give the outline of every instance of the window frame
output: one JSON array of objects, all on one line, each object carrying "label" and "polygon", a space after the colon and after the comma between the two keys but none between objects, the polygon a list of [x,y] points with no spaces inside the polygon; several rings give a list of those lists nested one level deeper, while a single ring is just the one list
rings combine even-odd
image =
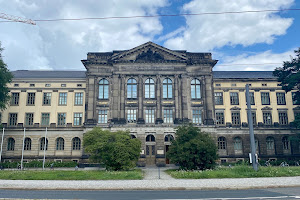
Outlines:
[{"label": "window frame", "polygon": [[192,100],[201,99],[201,81],[199,79],[195,78],[193,79],[192,79],[190,83],[191,93],[191,98]]},{"label": "window frame", "polygon": [[173,99],[173,83],[171,79],[169,78],[165,78],[163,81],[163,99]]},{"label": "window frame", "polygon": [[66,106],[67,104],[67,99],[68,93],[66,92],[60,92],[59,95],[58,105],[61,106]]},{"label": "window frame", "polygon": [[109,98],[109,81],[105,78],[103,78],[99,81],[98,88],[99,86],[98,93],[99,91],[98,95],[98,99],[103,100],[108,100]]},{"label": "window frame", "polygon": [[264,105],[270,105],[270,93],[268,92],[261,92],[261,104]]},{"label": "window frame", "polygon": [[127,99],[137,99],[137,83],[136,79],[132,78],[129,78],[127,81]]},{"label": "window frame", "polygon": [[[215,105],[223,105],[224,104],[223,97],[223,92],[214,92],[214,99]],[[217,95],[218,94],[220,95]]]},{"label": "window frame", "polygon": [[156,96],[155,91],[155,83],[153,79],[151,78],[147,78],[144,83],[144,90],[145,88],[144,95],[145,99],[155,99]]},{"label": "window frame", "polygon": [[239,93],[237,92],[230,92],[230,105],[239,105]]},{"label": "window frame", "polygon": [[44,92],[43,95],[43,105],[49,105],[50,107],[51,103],[51,99],[52,93],[50,92]]}]

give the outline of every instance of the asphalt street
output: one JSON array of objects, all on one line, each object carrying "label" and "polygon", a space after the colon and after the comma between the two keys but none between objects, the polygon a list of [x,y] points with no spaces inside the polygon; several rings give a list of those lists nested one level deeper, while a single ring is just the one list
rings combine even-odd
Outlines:
[{"label": "asphalt street", "polygon": [[215,200],[224,199],[222,200],[237,199],[245,199],[249,200],[264,199],[300,199],[300,187],[292,187],[290,188],[257,189],[241,190],[211,190],[191,191],[187,190],[177,191],[111,191],[73,191],[65,190],[67,191],[57,190],[0,190],[0,199],[10,198],[19,199],[19,198],[24,199],[109,199],[111,200],[116,199],[121,200],[156,199],[194,199]]}]

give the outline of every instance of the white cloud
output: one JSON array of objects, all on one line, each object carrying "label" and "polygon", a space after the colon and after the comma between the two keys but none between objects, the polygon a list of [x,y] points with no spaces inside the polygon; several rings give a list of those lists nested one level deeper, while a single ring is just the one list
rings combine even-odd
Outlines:
[{"label": "white cloud", "polygon": [[[285,34],[287,29],[292,24],[293,20],[289,18],[283,18],[274,13],[268,12],[264,12],[260,13],[231,14],[217,15],[212,15],[190,16],[186,16],[186,29],[182,35],[170,39],[165,42],[165,46],[172,49],[186,49],[190,51],[208,51],[228,45],[234,46],[240,44],[244,46],[247,46],[259,43],[264,43],[271,44],[277,36]],[[217,12],[253,10],[278,9],[290,7],[295,0],[266,0],[262,1],[244,0],[235,1],[237,0],[216,0],[212,1],[202,0],[194,0],[184,5],[182,12],[185,13],[194,13]]]},{"label": "white cloud", "polygon": [[252,55],[254,54],[248,55],[250,54],[246,53],[236,56],[223,56],[221,57],[222,63],[218,64],[214,67],[214,71],[272,71],[277,67],[282,67],[283,62],[285,61],[289,61],[290,60],[290,56],[294,56],[294,49],[291,50],[283,53],[273,53],[271,50],[259,53]]},{"label": "white cloud", "polygon": [[[86,53],[93,51],[111,51],[115,49],[128,49],[153,39],[154,35],[161,33],[163,28],[158,18],[136,18],[132,19],[89,20],[79,21],[43,22],[37,22],[36,26],[18,23],[0,23],[0,40],[5,48],[3,54],[4,60],[8,65],[11,70],[22,69],[85,69],[79,60],[86,58]],[[158,9],[168,4],[167,0],[114,0],[108,1],[88,0],[84,1],[76,0],[72,1],[56,0],[51,1],[45,0],[34,1],[32,0],[12,0],[10,1],[0,0],[2,10],[9,14],[32,19],[48,19],[71,18],[96,17],[152,15],[157,13]]]}]

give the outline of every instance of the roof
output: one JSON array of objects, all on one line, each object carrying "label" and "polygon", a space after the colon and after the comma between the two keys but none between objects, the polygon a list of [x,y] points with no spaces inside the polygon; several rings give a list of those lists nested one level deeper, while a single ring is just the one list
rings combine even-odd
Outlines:
[{"label": "roof", "polygon": [[[12,71],[14,78],[86,78],[86,71],[54,71],[32,70],[18,70],[16,71]],[[240,79],[248,79],[267,78],[272,79],[277,77],[273,77],[273,71],[213,71],[213,77],[216,79],[231,79],[229,78],[235,79],[239,78]]]},{"label": "roof", "polygon": [[72,78],[76,79],[77,78],[85,78],[86,76],[86,71],[52,71],[34,70],[18,70],[16,71],[12,71],[12,73],[14,76],[14,78]]},{"label": "roof", "polygon": [[273,76],[273,71],[213,71],[213,77],[216,79],[231,79],[229,78],[236,79],[253,79],[262,78],[273,79],[277,77]]}]

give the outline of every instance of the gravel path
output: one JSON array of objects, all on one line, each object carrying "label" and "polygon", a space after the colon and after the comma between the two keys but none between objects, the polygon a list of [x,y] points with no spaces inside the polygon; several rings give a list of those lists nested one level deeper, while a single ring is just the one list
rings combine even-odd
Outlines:
[{"label": "gravel path", "polygon": [[168,169],[169,168],[162,168],[155,167],[151,168],[146,168],[142,169],[144,173],[144,180],[159,180],[157,179],[164,180],[176,180],[173,178],[164,171]]}]

